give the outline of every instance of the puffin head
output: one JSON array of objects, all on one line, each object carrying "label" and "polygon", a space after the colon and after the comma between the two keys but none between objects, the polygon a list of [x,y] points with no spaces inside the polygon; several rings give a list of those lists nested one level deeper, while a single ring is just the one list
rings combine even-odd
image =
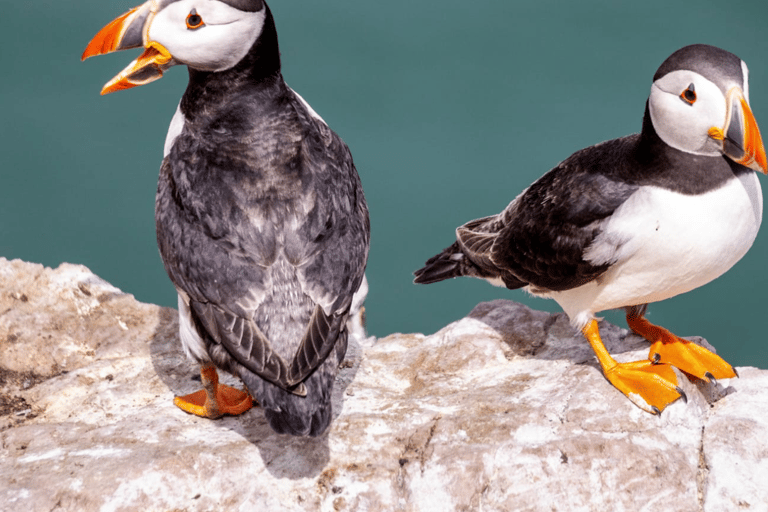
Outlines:
[{"label": "puffin head", "polygon": [[708,156],[725,156],[738,163],[754,170],[768,173],[768,164],[765,151],[758,127],[749,105],[748,67],[739,57],[719,48],[701,44],[683,47],[666,59],[655,74],[648,103],[648,108],[653,128],[664,143],[686,153]]},{"label": "puffin head", "polygon": [[101,93],[105,94],[145,84],[159,79],[168,68],[178,64],[183,64],[194,70],[208,72],[221,72],[234,67],[249,54],[267,25],[274,27],[269,9],[263,0],[150,0],[119,17],[100,30],[87,46],[81,59],[132,48],[143,47],[144,52],[127,67],[105,85]]}]

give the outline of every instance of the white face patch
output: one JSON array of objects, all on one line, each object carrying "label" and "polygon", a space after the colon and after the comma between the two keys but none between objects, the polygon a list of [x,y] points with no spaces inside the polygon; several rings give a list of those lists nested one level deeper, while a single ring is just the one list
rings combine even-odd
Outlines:
[{"label": "white face patch", "polygon": [[[172,3],[157,13],[152,20],[148,33],[148,39],[164,46],[170,53],[175,61],[203,71],[221,71],[231,68],[245,56],[260,35],[266,16],[266,7],[258,12],[243,12],[217,0],[182,0]],[[187,18],[193,10],[202,20],[203,25],[195,29],[187,28]]]},{"label": "white face patch", "polygon": [[[726,99],[719,87],[701,75],[692,71],[679,70],[667,74],[653,83],[649,100],[649,111],[654,128],[661,139],[670,146],[685,152],[699,155],[712,156],[722,155],[722,144],[709,136],[709,129],[713,127],[724,128],[726,117]],[[691,83],[694,87],[696,99],[692,105],[681,99],[681,95]]]}]

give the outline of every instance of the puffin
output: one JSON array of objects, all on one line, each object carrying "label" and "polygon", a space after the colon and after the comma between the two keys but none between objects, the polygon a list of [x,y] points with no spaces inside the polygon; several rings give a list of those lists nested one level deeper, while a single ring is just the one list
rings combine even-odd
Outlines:
[{"label": "puffin", "polygon": [[[317,437],[327,431],[332,419],[331,396],[335,377],[347,350],[350,310],[357,291],[368,286],[363,279],[369,250],[370,222],[362,185],[347,145],[282,77],[277,34],[272,13],[264,0],[150,0],[115,19],[96,34],[84,51],[81,59],[132,48],[143,48],[142,54],[103,87],[102,95],[156,81],[173,65],[187,65],[190,80],[170,123],[160,169],[155,208],[157,243],[165,269],[177,291],[180,339],[187,355],[199,363],[203,389],[173,401],[186,412],[209,418],[241,414],[258,401],[271,428],[277,433]],[[248,391],[218,383],[217,367],[241,379]]]},{"label": "puffin", "polygon": [[[756,237],[762,219],[762,194],[756,171],[767,173],[766,154],[755,118],[749,106],[748,65],[732,53],[710,45],[694,44],[677,50],[663,62],[654,75],[640,133],[606,141],[575,152],[524,190],[500,213],[468,222],[456,229],[456,241],[415,272],[415,283],[426,284],[461,276],[479,278],[510,289],[521,288],[535,296],[554,299],[589,342],[608,381],[643,410],[657,415],[678,398],[685,398],[672,367],[703,381],[736,377],[735,369],[718,355],[647,321],[647,305],[687,292],[708,283],[727,271],[748,251]],[[651,343],[648,359],[619,364],[608,352],[599,335],[597,312],[624,308],[629,328]]]}]

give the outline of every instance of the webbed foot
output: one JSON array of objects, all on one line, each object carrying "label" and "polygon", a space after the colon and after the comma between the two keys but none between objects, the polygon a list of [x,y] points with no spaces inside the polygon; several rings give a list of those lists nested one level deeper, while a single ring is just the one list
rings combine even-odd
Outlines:
[{"label": "webbed foot", "polygon": [[199,416],[213,419],[218,418],[226,414],[239,415],[250,409],[254,405],[250,394],[243,391],[224,384],[219,384],[217,372],[214,366],[201,366],[201,378],[204,388],[191,394],[174,398],[174,404],[186,412]]}]

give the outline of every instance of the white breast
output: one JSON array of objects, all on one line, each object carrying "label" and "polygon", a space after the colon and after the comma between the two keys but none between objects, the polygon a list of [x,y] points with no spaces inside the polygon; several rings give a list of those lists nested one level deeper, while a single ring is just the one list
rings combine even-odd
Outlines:
[{"label": "white breast", "polygon": [[608,219],[602,222],[602,232],[585,253],[585,259],[594,264],[615,262],[605,274],[596,280],[573,290],[545,294],[561,305],[576,326],[581,327],[599,311],[663,300],[702,286],[726,272],[745,254],[755,240],[762,219],[762,196],[757,174],[750,172],[705,195],[685,195],[655,187],[644,187],[636,192]]}]

